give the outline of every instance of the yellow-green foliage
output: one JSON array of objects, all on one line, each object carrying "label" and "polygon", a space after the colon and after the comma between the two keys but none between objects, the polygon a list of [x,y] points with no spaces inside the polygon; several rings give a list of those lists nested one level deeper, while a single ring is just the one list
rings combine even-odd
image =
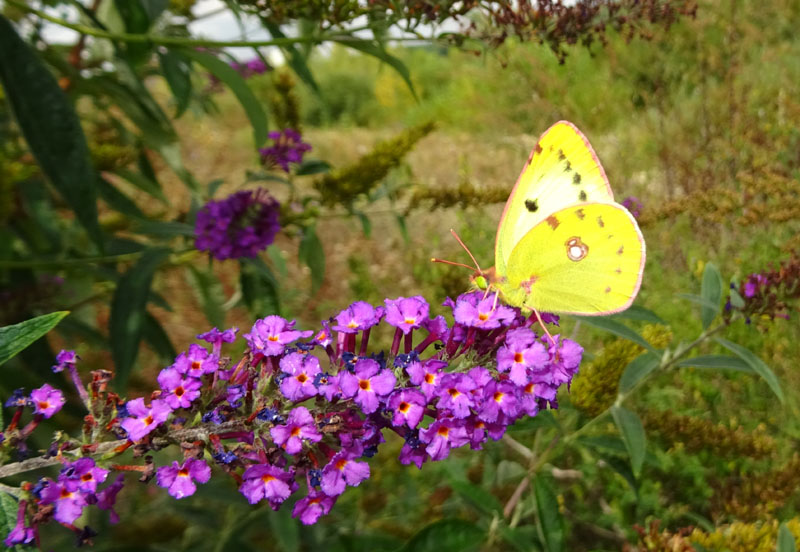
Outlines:
[{"label": "yellow-green foliage", "polygon": [[369,193],[382,179],[386,177],[390,170],[400,165],[404,157],[419,140],[431,132],[435,126],[431,121],[424,124],[410,128],[393,138],[380,142],[369,152],[353,164],[334,170],[315,182],[314,186],[320,194],[322,202],[327,205],[332,205],[341,203],[348,204],[355,200],[358,196]]},{"label": "yellow-green foliage", "polygon": [[[571,392],[571,398],[574,405],[590,416],[596,416],[600,414],[612,405],[617,396],[619,380],[628,364],[643,352],[644,348],[629,340],[619,339],[608,344],[594,360],[586,367],[582,368],[572,385]],[[665,347],[670,341],[672,336],[668,328],[656,325],[648,325],[643,329],[642,334],[647,341],[657,348]]]},{"label": "yellow-green foliage", "polygon": [[738,455],[753,458],[763,458],[773,453],[776,448],[776,442],[767,432],[763,424],[754,432],[747,432],[739,425],[732,427],[696,417],[677,414],[668,410],[645,410],[641,414],[648,433],[655,432],[668,442],[681,446],[690,452],[708,450],[721,457],[734,457]]},{"label": "yellow-green foliage", "polygon": [[277,72],[273,78],[273,87],[271,91],[269,103],[277,128],[291,128],[300,131],[301,127],[299,101],[295,89],[295,82],[290,73],[284,70]]},{"label": "yellow-green foliage", "polygon": [[[713,532],[708,533],[696,528],[689,536],[689,540],[700,545],[708,552],[775,552],[779,524],[779,520],[773,519],[768,521],[762,521],[751,523],[736,522],[716,528]],[[800,522],[799,518],[794,518],[785,523],[797,542],[800,541]]]},{"label": "yellow-green foliage", "polygon": [[762,474],[748,475],[736,475],[720,482],[716,485],[717,489],[712,501],[712,510],[718,516],[727,514],[743,521],[755,521],[766,517],[785,505],[787,500],[793,496],[800,485],[800,456],[795,454],[785,465],[777,469]]}]

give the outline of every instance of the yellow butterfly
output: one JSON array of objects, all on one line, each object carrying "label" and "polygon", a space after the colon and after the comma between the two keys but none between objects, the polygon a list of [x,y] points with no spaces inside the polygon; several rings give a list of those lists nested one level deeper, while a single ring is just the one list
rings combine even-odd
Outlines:
[{"label": "yellow butterfly", "polygon": [[471,280],[478,288],[497,291],[507,304],[529,310],[551,312],[582,315],[605,315],[623,311],[631,305],[640,288],[645,262],[645,242],[635,219],[626,208],[615,202],[605,173],[594,151],[585,136],[570,122],[560,121],[552,126],[541,136],[508,199],[498,227],[495,248],[495,266],[487,270],[478,270]]}]

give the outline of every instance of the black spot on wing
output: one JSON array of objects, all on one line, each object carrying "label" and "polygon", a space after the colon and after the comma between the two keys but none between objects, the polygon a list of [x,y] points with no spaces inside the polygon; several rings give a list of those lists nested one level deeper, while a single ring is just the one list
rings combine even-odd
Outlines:
[{"label": "black spot on wing", "polygon": [[576,172],[575,173],[573,177],[573,184],[578,185],[581,183],[581,177],[580,173]]},{"label": "black spot on wing", "polygon": [[569,172],[572,170],[571,163],[568,161],[566,161],[564,172]]},{"label": "black spot on wing", "polygon": [[538,204],[537,200],[533,200],[527,199],[525,201],[525,206],[528,211],[532,213],[538,211]]},{"label": "black spot on wing", "polygon": [[583,190],[581,190],[579,194],[579,200],[582,201],[586,201],[587,199],[587,195],[585,191]]},{"label": "black spot on wing", "polygon": [[562,149],[559,149],[558,152],[558,157],[559,161],[563,161],[567,158],[566,157]]}]

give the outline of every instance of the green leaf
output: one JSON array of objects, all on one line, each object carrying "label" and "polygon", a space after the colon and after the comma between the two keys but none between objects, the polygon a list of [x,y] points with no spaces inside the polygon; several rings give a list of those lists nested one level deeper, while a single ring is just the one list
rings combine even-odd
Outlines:
[{"label": "green leaf", "polygon": [[615,472],[623,478],[635,494],[638,501],[639,493],[639,484],[631,468],[630,463],[617,456],[599,454],[600,458]]},{"label": "green leaf", "polygon": [[589,326],[604,330],[638,344],[650,351],[654,353],[658,351],[651,345],[638,333],[617,321],[608,318],[596,317],[575,317],[579,320]]},{"label": "green leaf", "polygon": [[283,253],[277,246],[273,245],[266,250],[267,255],[273,267],[274,267],[281,279],[286,279],[288,276],[288,268]]},{"label": "green leaf", "polygon": [[70,102],[53,76],[37,55],[18,35],[8,19],[0,15],[0,82],[20,128],[38,164],[87,231],[91,240],[101,249],[103,240],[98,220],[95,185],[96,175],[90,161],[88,146],[78,118]]},{"label": "green leaf", "polygon": [[152,197],[158,200],[165,205],[169,203],[158,182],[149,178],[143,174],[126,169],[118,169],[114,174],[122,178],[130,183],[140,190],[146,193]]},{"label": "green leaf", "polygon": [[312,293],[316,293],[324,281],[325,269],[325,254],[321,242],[316,233],[315,227],[309,226],[304,229],[298,252],[299,260],[307,265],[311,271]]},{"label": "green leaf", "polygon": [[181,222],[169,221],[139,220],[133,226],[136,233],[165,238],[168,238],[180,236],[195,237],[194,229],[191,225]]},{"label": "green leaf", "polygon": [[427,526],[416,534],[401,548],[399,552],[464,552],[480,550],[485,539],[485,533],[472,522],[456,519],[443,519]]},{"label": "green leaf", "polygon": [[219,328],[223,328],[225,324],[225,313],[223,306],[225,299],[224,292],[220,280],[211,272],[202,271],[193,266],[188,266],[186,273],[187,279],[194,290],[208,321],[210,326]]},{"label": "green leaf", "polygon": [[65,317],[69,314],[69,311],[58,311],[52,313],[36,317],[14,325],[7,326],[0,328],[0,365],[12,358],[34,342],[46,334],[60,322]]},{"label": "green leaf", "polygon": [[356,211],[355,214],[359,220],[362,226],[362,230],[364,234],[365,238],[369,239],[371,237],[372,225],[370,220],[368,216],[364,213],[360,211]]},{"label": "green leaf", "polygon": [[776,552],[797,552],[796,546],[793,534],[791,532],[785,522],[780,524],[778,535]]},{"label": "green leaf", "polygon": [[643,307],[636,305],[632,305],[626,310],[608,317],[612,319],[626,319],[666,325],[665,321],[652,311]]},{"label": "green leaf", "polygon": [[730,369],[752,374],[756,373],[743,358],[724,355],[701,355],[693,358],[682,360],[676,364],[680,367],[692,367],[706,369]]},{"label": "green leaf", "polygon": [[619,430],[627,449],[629,455],[634,476],[638,478],[644,461],[646,450],[646,434],[640,419],[635,413],[621,406],[616,405],[611,408],[611,413],[615,423]]},{"label": "green leaf", "polygon": [[[16,525],[17,518],[17,514],[19,506],[17,499],[7,492],[0,491],[0,528],[1,526],[0,535],[7,535],[13,530]],[[21,552],[27,548],[20,545],[13,546],[6,549]]]},{"label": "green leaf", "polygon": [[361,40],[346,40],[338,41],[334,39],[333,41],[337,42],[343,46],[354,49],[374,57],[382,61],[390,66],[399,74],[406,84],[416,101],[420,101],[419,100],[411,80],[410,72],[403,62],[398,58],[388,53],[384,48],[382,44],[377,41]]},{"label": "green leaf", "polygon": [[[282,46],[281,49],[286,55],[287,62],[302,81],[306,83],[313,92],[320,97],[320,89],[314,78],[312,73],[306,62],[306,57],[301,48],[294,44]],[[284,38],[287,36],[281,31],[280,26],[265,18],[261,18],[262,23],[273,38]]]},{"label": "green leaf", "polygon": [[529,525],[511,528],[501,524],[498,528],[501,536],[505,542],[509,544],[516,550],[520,552],[541,552],[541,547],[538,546],[535,528]]},{"label": "green leaf", "polygon": [[783,403],[785,399],[779,380],[774,373],[764,362],[748,349],[737,344],[721,338],[715,338],[716,341],[743,360],[760,376],[764,379],[778,399]]},{"label": "green leaf", "polygon": [[116,187],[102,177],[98,177],[97,184],[97,190],[101,198],[111,207],[115,210],[129,217],[138,218],[145,218],[146,215],[139,209],[135,202],[123,193]]},{"label": "green leaf", "polygon": [[703,329],[707,329],[716,317],[720,310],[720,304],[722,293],[722,278],[718,269],[714,264],[709,262],[705,267],[701,287],[701,296],[716,307],[703,306],[701,310],[701,317]]},{"label": "green leaf", "polygon": [[565,530],[564,521],[559,509],[557,497],[548,480],[539,474],[534,481],[534,494],[536,499],[537,515],[537,525],[540,537],[546,552],[562,552],[565,548]]},{"label": "green leaf", "polygon": [[731,306],[735,308],[740,309],[746,305],[744,300],[736,289],[730,289],[730,298]]},{"label": "green leaf", "polygon": [[329,172],[331,168],[330,164],[323,160],[311,159],[303,161],[297,168],[295,172],[295,176],[300,176],[311,175]]},{"label": "green leaf", "polygon": [[291,517],[291,512],[288,508],[284,508],[271,513],[267,516],[271,532],[271,537],[278,546],[277,549],[283,552],[298,552],[300,545],[300,529],[301,525],[295,522]]},{"label": "green leaf", "polygon": [[239,73],[223,61],[207,53],[187,49],[182,51],[184,55],[203,66],[217,78],[228,86],[235,95],[244,109],[252,125],[255,147],[260,147],[266,142],[268,130],[267,117],[260,103]]},{"label": "green leaf", "polygon": [[175,100],[176,108],[175,118],[179,118],[185,111],[188,107],[190,102],[192,89],[191,76],[191,61],[179,51],[173,50],[168,50],[158,54],[162,72],[167,82]]},{"label": "green leaf", "polygon": [[150,313],[146,312],[143,328],[143,338],[158,356],[161,361],[171,362],[177,357],[177,353],[169,337],[160,322]]},{"label": "green leaf", "polygon": [[273,314],[280,314],[280,303],[279,299],[280,287],[269,267],[259,258],[252,259],[244,258],[240,260],[240,283],[243,299],[252,315],[261,317]]},{"label": "green leaf", "polygon": [[692,294],[684,293],[675,294],[676,297],[690,301],[701,306],[702,308],[711,310],[718,309],[719,305],[712,302],[704,297]]},{"label": "green leaf", "polygon": [[112,300],[109,327],[111,348],[116,370],[115,385],[118,390],[125,389],[137,356],[146,316],[146,306],[154,273],[161,264],[170,254],[170,250],[165,248],[154,248],[147,251],[119,280]]},{"label": "green leaf", "polygon": [[659,367],[660,363],[659,357],[651,352],[647,352],[636,358],[628,364],[619,382],[619,393],[627,393],[640,381]]},{"label": "green leaf", "polygon": [[479,512],[487,516],[498,515],[502,515],[503,507],[496,497],[484,489],[472,484],[467,481],[454,479],[449,482],[452,489],[457,493],[468,503]]}]

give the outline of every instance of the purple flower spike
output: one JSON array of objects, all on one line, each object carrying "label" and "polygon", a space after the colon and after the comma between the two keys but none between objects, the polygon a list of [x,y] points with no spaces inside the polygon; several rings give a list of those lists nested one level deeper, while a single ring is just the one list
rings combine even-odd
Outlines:
[{"label": "purple flower spike", "polygon": [[30,397],[30,402],[34,409],[34,413],[38,415],[42,415],[46,418],[50,418],[61,409],[65,402],[63,394],[60,390],[54,388],[48,384],[44,384],[43,386],[32,391]]},{"label": "purple flower spike", "polygon": [[416,329],[422,326],[429,318],[429,305],[422,296],[416,296],[408,298],[400,297],[394,300],[385,299],[386,311],[386,322],[389,324],[402,330],[404,334],[408,334],[412,329]]},{"label": "purple flower spike", "polygon": [[514,310],[498,303],[494,294],[481,299],[483,292],[478,291],[462,295],[456,301],[453,311],[455,321],[459,324],[469,327],[473,327],[486,330],[494,329],[508,324],[515,318],[516,314]]},{"label": "purple flower spike", "polygon": [[363,301],[357,301],[342,311],[335,317],[336,323],[332,328],[336,331],[344,333],[356,333],[360,331],[366,330],[378,324],[384,315],[386,310],[382,307],[375,307]]},{"label": "purple flower spike", "polygon": [[287,453],[293,455],[299,453],[302,449],[304,439],[313,442],[319,442],[322,438],[322,434],[318,432],[312,416],[307,408],[302,406],[293,409],[290,413],[285,425],[278,425],[271,428],[270,433],[276,445],[281,446],[285,449]]},{"label": "purple flower spike", "polygon": [[94,459],[87,457],[79,459],[63,468],[59,477],[59,482],[63,483],[71,490],[76,490],[87,493],[95,493],[99,484],[103,483],[109,474],[109,470],[97,467]]},{"label": "purple flower spike", "polygon": [[280,361],[280,368],[283,373],[288,375],[280,381],[280,390],[287,399],[294,401],[301,401],[314,396],[319,392],[314,383],[317,375],[321,373],[319,360],[315,357],[310,355],[295,352],[284,356]]},{"label": "purple flower spike", "polygon": [[536,335],[530,329],[521,328],[508,331],[504,345],[497,351],[497,369],[502,372],[509,372],[509,379],[517,385],[522,386],[526,385],[529,379],[528,370],[542,370],[551,359],[544,345],[536,340]]},{"label": "purple flower spike", "polygon": [[345,371],[339,374],[339,384],[344,397],[353,398],[366,414],[371,414],[378,409],[380,399],[393,391],[396,380],[394,374],[388,369],[381,370],[379,363],[372,359],[362,358],[355,363],[355,375]]},{"label": "purple flower spike", "polygon": [[470,408],[475,405],[472,392],[477,386],[474,380],[465,374],[459,373],[448,373],[442,377],[437,392],[439,399],[437,406],[440,410],[443,409],[449,410],[456,418],[465,418],[470,415]]},{"label": "purple flower spike", "polygon": [[406,425],[412,429],[417,427],[424,414],[425,407],[427,403],[425,397],[421,392],[414,389],[404,389],[393,392],[386,406],[394,412],[392,419],[392,426],[399,427]]},{"label": "purple flower spike", "polygon": [[238,328],[233,327],[223,331],[219,331],[216,327],[205,333],[197,335],[197,339],[205,341],[212,345],[212,354],[219,356],[221,351],[222,343],[232,343],[235,341]]},{"label": "purple flower spike", "polygon": [[191,344],[188,352],[181,353],[176,359],[172,366],[181,374],[197,378],[199,378],[206,374],[214,373],[219,367],[219,357],[209,353],[205,347],[195,344]]},{"label": "purple flower spike", "polygon": [[40,504],[44,505],[55,504],[55,509],[54,518],[61,523],[72,524],[82,513],[83,509],[87,504],[84,493],[77,490],[72,491],[64,484],[56,482],[51,482],[42,490]]},{"label": "purple flower spike", "polygon": [[426,451],[434,461],[442,460],[449,456],[450,449],[459,447],[469,442],[469,437],[463,423],[457,420],[445,418],[445,419],[435,421],[429,428],[420,431],[420,440],[427,444]]},{"label": "purple flower spike", "polygon": [[424,362],[414,362],[405,368],[410,378],[412,384],[419,386],[424,395],[429,399],[435,396],[443,373],[443,369],[447,367],[447,363],[442,360],[431,359]]},{"label": "purple flower spike", "polygon": [[242,476],[243,482],[239,489],[251,505],[255,504],[266,498],[274,510],[291,495],[297,485],[294,479],[294,473],[287,472],[275,466],[267,464],[257,464],[247,468]]},{"label": "purple flower spike", "polygon": [[211,473],[210,467],[202,460],[191,458],[187,458],[181,466],[177,461],[173,461],[172,465],[159,467],[156,474],[158,485],[168,489],[168,493],[176,499],[180,499],[193,495],[196,491],[196,486],[194,482],[205,483],[210,479]]},{"label": "purple flower spike", "polygon": [[280,229],[280,204],[263,189],[236,192],[222,200],[208,202],[198,211],[195,226],[195,248],[201,251],[208,251],[210,255],[219,260],[232,259],[246,257],[253,258],[270,245]]},{"label": "purple flower spike", "polygon": [[129,439],[133,441],[138,441],[150,433],[167,419],[172,410],[166,402],[158,399],[153,400],[150,408],[146,407],[143,398],[139,398],[127,402],[126,405],[129,416],[122,420],[120,424],[128,433]]},{"label": "purple flower spike", "polygon": [[317,522],[322,515],[327,515],[336,501],[336,497],[326,495],[321,491],[311,490],[307,496],[297,502],[294,507],[292,513],[292,517],[297,518],[305,525],[311,525]]},{"label": "purple flower spike", "polygon": [[74,350],[61,350],[56,357],[57,364],[52,367],[52,371],[56,373],[61,372],[65,369],[73,367],[80,358]]},{"label": "purple flower spike", "polygon": [[194,400],[198,398],[201,394],[200,390],[202,383],[198,378],[182,375],[176,368],[166,368],[161,371],[157,379],[162,391],[161,397],[172,409],[185,408],[189,408]]},{"label": "purple flower spike", "polygon": [[15,526],[9,533],[3,543],[9,548],[19,544],[30,544],[36,539],[36,531],[31,527],[25,527],[25,513],[27,505],[27,501],[21,499],[17,513],[17,518]]},{"label": "purple flower spike", "polygon": [[124,485],[124,474],[119,474],[113,483],[97,493],[97,507],[104,510],[109,510],[109,516],[111,524],[115,524],[119,522],[119,517],[117,513],[114,509],[117,495],[120,492]]},{"label": "purple flower spike", "polygon": [[507,382],[497,382],[493,381],[483,388],[484,399],[479,414],[480,419],[487,422],[496,422],[502,413],[513,420],[519,414],[520,406],[517,396],[517,388],[513,385]]},{"label": "purple flower spike", "polygon": [[311,145],[303,142],[300,134],[295,129],[287,128],[282,131],[273,131],[268,134],[269,139],[273,140],[274,144],[272,146],[260,149],[262,165],[263,164],[269,167],[279,166],[285,172],[290,172],[290,163],[300,163],[305,153],[312,149]]},{"label": "purple flower spike", "polygon": [[272,315],[257,321],[252,328],[250,333],[244,335],[251,350],[255,353],[260,353],[266,356],[279,356],[285,351],[286,345],[302,338],[306,338],[312,335],[314,331],[304,331],[294,330],[295,320],[290,322],[279,316]]},{"label": "purple flower spike", "polygon": [[633,196],[629,196],[622,200],[621,204],[632,214],[634,218],[638,219],[640,216],[643,209],[643,204],[637,197]]},{"label": "purple flower spike", "polygon": [[321,488],[324,493],[330,496],[337,496],[343,493],[347,485],[352,486],[357,486],[371,475],[369,465],[365,462],[357,462],[358,455],[346,450],[342,450],[333,456],[330,461],[322,470]]}]

